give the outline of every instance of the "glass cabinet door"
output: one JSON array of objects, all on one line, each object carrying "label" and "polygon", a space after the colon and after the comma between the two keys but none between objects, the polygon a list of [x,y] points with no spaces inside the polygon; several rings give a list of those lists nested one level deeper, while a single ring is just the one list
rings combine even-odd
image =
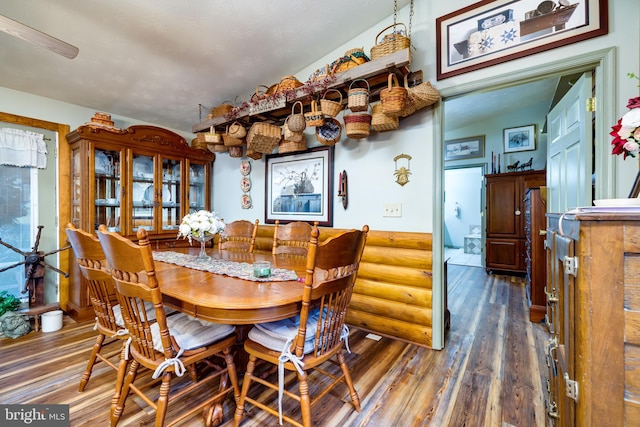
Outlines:
[{"label": "glass cabinet door", "polygon": [[162,224],[162,231],[178,230],[182,217],[181,213],[182,201],[182,182],[181,178],[182,172],[182,161],[174,159],[162,158],[161,162],[162,168],[162,185],[161,196],[162,208],[161,212]]},{"label": "glass cabinet door", "polygon": [[159,202],[159,198],[154,187],[154,156],[145,155],[137,153],[133,153],[132,172],[132,180],[131,201],[132,205],[131,226],[131,232],[136,233],[138,229],[143,228],[150,232],[155,231],[155,207]]},{"label": "glass cabinet door", "polygon": [[97,231],[99,224],[105,224],[110,231],[121,231],[121,217],[122,213],[121,202],[121,157],[121,151],[105,150],[97,148],[94,151],[94,191],[93,195],[94,199],[94,229]]},{"label": "glass cabinet door", "polygon": [[206,173],[206,168],[204,164],[195,163],[191,162],[189,166],[189,212],[193,212],[207,209],[206,203],[205,182],[207,178]]}]

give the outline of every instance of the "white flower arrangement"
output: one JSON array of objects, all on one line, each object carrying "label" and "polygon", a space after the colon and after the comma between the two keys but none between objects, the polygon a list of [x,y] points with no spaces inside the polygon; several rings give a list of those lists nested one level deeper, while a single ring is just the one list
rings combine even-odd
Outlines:
[{"label": "white flower arrangement", "polygon": [[177,238],[187,238],[191,244],[192,237],[201,238],[211,236],[219,233],[223,235],[226,225],[222,220],[216,216],[215,212],[201,210],[196,212],[190,213],[184,216],[179,227]]}]

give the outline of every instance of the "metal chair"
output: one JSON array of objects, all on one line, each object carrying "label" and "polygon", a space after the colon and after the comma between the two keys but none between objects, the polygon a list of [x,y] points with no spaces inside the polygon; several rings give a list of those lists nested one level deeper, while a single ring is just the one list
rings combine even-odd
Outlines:
[{"label": "metal chair", "polygon": [[232,251],[253,253],[254,251],[256,235],[258,230],[259,219],[256,219],[254,224],[246,220],[239,220],[226,224],[224,235],[221,235],[218,245],[220,251],[225,250]]},{"label": "metal chair", "polygon": [[[231,348],[236,341],[235,326],[200,321],[183,313],[178,313],[167,317],[163,308],[162,296],[155,270],[152,251],[146,230],[140,229],[137,234],[138,245],[116,233],[109,232],[102,225],[98,232],[98,237],[108,260],[126,326],[131,334],[130,353],[132,360],[122,386],[120,397],[111,414],[111,426],[115,427],[121,418],[128,395],[132,391],[155,410],[155,427],[164,426],[169,400],[173,401],[193,391],[197,387],[217,378],[220,383],[217,392],[208,385],[205,389],[213,394],[197,404],[184,401],[185,411],[172,420],[171,426],[205,407],[205,422],[207,426],[221,422],[223,417],[221,402],[232,389],[236,402],[239,397],[238,381]],[[154,371],[152,378],[162,378],[158,397],[155,401],[140,388],[134,384],[140,365]],[[182,376],[188,368],[191,374],[192,383],[171,391],[171,382],[177,376]],[[195,376],[195,365],[201,361],[208,367],[208,374],[200,378]],[[144,308],[145,302],[154,304],[156,320],[150,320]],[[226,367],[212,360],[212,356],[223,357]],[[231,382],[230,387],[227,382],[227,374]]]},{"label": "metal chair", "polygon": [[[347,385],[355,409],[360,412],[360,399],[354,387],[342,352],[344,343],[348,338],[348,329],[344,323],[347,311],[369,228],[365,225],[361,231],[353,230],[337,235],[318,245],[319,230],[316,224],[312,231],[307,258],[307,267],[302,304],[299,315],[288,319],[255,325],[250,331],[244,346],[249,358],[241,393],[234,417],[234,425],[239,426],[244,414],[245,402],[249,402],[268,413],[297,426],[311,426],[311,406],[341,381]],[[249,397],[249,391],[254,382],[279,392],[279,407],[275,409],[258,397]],[[257,359],[276,365],[279,371],[278,381],[273,383],[254,375]],[[329,377],[327,386],[312,399],[309,394],[308,374],[312,369]],[[282,398],[284,394],[300,403],[302,423],[282,414]],[[284,391],[284,370],[296,372],[298,381],[297,393],[292,389]],[[320,366],[326,362],[331,362],[340,366],[340,374],[332,374]],[[322,387],[326,380],[317,386]]]},{"label": "metal chair", "polygon": [[[279,219],[275,223],[273,242],[272,254],[276,255],[280,254],[306,256],[312,229],[311,225],[305,222],[291,222],[287,224],[280,225]],[[317,226],[318,222],[314,222],[314,226]]]}]

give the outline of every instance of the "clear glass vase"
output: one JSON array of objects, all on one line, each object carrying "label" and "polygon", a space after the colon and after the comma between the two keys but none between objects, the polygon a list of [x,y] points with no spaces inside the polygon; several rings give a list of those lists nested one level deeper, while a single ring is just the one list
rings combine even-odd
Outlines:
[{"label": "clear glass vase", "polygon": [[200,251],[197,256],[196,258],[200,260],[207,260],[211,259],[211,257],[207,255],[205,246],[208,241],[212,239],[213,239],[214,235],[196,236],[192,236],[192,238],[197,241],[200,242]]}]

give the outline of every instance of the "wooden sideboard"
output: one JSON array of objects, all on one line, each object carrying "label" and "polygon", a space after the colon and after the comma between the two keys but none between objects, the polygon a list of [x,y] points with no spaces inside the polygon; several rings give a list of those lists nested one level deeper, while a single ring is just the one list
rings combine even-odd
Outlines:
[{"label": "wooden sideboard", "polygon": [[496,270],[517,273],[526,273],[526,240],[524,207],[524,196],[527,188],[544,186],[546,181],[546,172],[542,170],[485,175],[486,217],[486,238],[485,267],[488,272]]},{"label": "wooden sideboard", "polygon": [[558,214],[548,214],[547,244],[548,276],[547,287],[548,305],[547,316],[551,337],[546,349],[549,374],[547,409],[552,425],[560,426],[639,426],[640,420],[640,213],[609,213],[594,209],[589,212]]}]

